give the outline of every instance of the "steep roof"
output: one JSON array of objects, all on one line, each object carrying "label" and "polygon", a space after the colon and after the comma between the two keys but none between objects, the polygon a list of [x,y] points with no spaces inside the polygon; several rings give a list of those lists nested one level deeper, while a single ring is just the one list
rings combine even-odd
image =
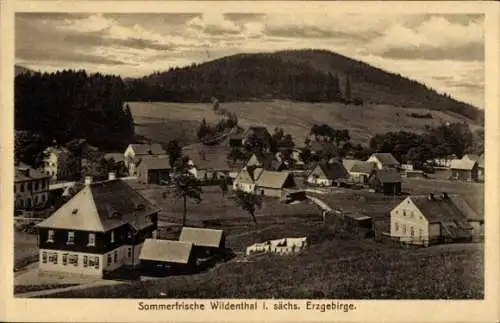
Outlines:
[{"label": "steep roof", "polygon": [[131,144],[131,146],[134,151],[135,155],[156,155],[167,154],[167,152],[163,149],[161,145],[157,143],[152,143],[154,144]]},{"label": "steep roof", "polygon": [[374,169],[376,168],[376,164],[372,162],[367,162],[361,161],[357,163],[351,168],[350,172],[356,173],[367,174],[371,174]]},{"label": "steep roof", "polygon": [[219,247],[221,244],[224,235],[222,230],[203,228],[187,227],[183,227],[178,241],[192,243],[196,246],[209,247]]},{"label": "steep roof", "polygon": [[167,262],[183,264],[187,264],[189,261],[192,249],[192,243],[188,243],[184,242],[167,240],[151,239],[146,239],[142,247],[139,257],[140,260],[146,260]]},{"label": "steep roof", "polygon": [[265,152],[261,153],[254,153],[251,158],[255,156],[259,164],[259,166],[261,166],[266,169],[276,169],[277,166],[279,166],[279,161],[274,153],[270,152]]},{"label": "steep roof", "polygon": [[475,166],[477,163],[477,161],[472,160],[465,158],[461,158],[463,159],[455,159],[451,161],[450,167],[451,169],[466,170],[472,170]]},{"label": "steep roof", "polygon": [[452,198],[443,198],[439,196],[430,197],[421,195],[409,197],[430,223],[441,222],[445,223],[450,222],[458,222],[464,229],[471,228],[465,221],[468,219],[478,219],[478,215],[457,195],[448,195]]},{"label": "steep roof", "polygon": [[151,156],[144,156],[146,157],[142,157],[140,163],[137,167],[139,168],[152,169],[171,169],[171,167],[168,156],[161,157]]},{"label": "steep roof", "polygon": [[280,172],[264,170],[257,180],[256,182],[256,186],[261,187],[281,189],[284,185],[286,181],[291,175],[291,173],[286,171],[282,172]]},{"label": "steep roof", "polygon": [[384,165],[398,165],[400,164],[398,160],[390,153],[375,153],[371,155],[376,158]]},{"label": "steep roof", "polygon": [[475,154],[467,154],[463,156],[462,159],[468,159],[474,161],[478,161],[480,157],[481,156],[479,156]]},{"label": "steep roof", "polygon": [[378,178],[381,183],[397,183],[401,182],[401,176],[399,172],[390,170],[376,170],[374,175]]},{"label": "steep roof", "polygon": [[363,161],[360,160],[352,159],[343,159],[342,162],[347,171],[351,171],[352,167],[358,163]]},{"label": "steep roof", "polygon": [[340,178],[348,178],[349,175],[343,164],[342,164],[338,162],[334,162],[332,163],[322,163],[317,165],[316,167],[319,167],[324,175],[325,175],[327,179],[334,180]]},{"label": "steep roof", "polygon": [[108,181],[96,182],[86,186],[72,198],[51,215],[49,218],[38,224],[39,227],[61,229],[68,229],[88,231],[104,232],[127,223],[135,229],[139,230],[153,224],[149,216],[153,213],[159,210],[140,194],[122,180],[117,179]]},{"label": "steep roof", "polygon": [[228,163],[227,156],[230,150],[228,147],[220,146],[208,146],[201,143],[198,143],[183,147],[182,151],[185,155],[189,157],[197,169],[216,170],[222,171],[223,170],[230,170],[231,168]]},{"label": "steep roof", "polygon": [[51,177],[37,170],[26,164],[21,162],[19,165],[15,166],[15,182],[25,181],[30,180],[34,180],[48,178]]}]

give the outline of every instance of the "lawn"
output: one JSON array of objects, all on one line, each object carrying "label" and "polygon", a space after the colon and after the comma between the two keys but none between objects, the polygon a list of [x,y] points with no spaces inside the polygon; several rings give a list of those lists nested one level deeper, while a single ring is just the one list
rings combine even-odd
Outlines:
[{"label": "lawn", "polygon": [[[298,145],[302,144],[307,133],[314,124],[326,123],[335,128],[342,128],[349,129],[350,135],[354,142],[365,143],[375,134],[402,130],[416,132],[423,132],[426,125],[437,125],[441,122],[457,122],[465,120],[458,115],[424,109],[409,109],[383,105],[348,106],[338,103],[313,103],[282,101],[277,100],[262,102],[235,102],[221,103],[225,109],[236,114],[239,120],[239,125],[246,129],[251,125],[266,125],[271,132],[275,127],[284,127],[285,132],[291,134]],[[163,102],[129,102],[136,126],[136,133],[153,140],[165,143],[175,138],[184,144],[188,144],[196,141],[196,129],[204,117],[208,123],[214,123],[219,120],[220,116],[213,113],[211,103],[192,103],[194,104]],[[406,115],[413,112],[422,113],[432,113],[434,119],[417,119]]]},{"label": "lawn", "polygon": [[31,263],[38,261],[37,236],[38,235],[22,232],[15,230],[14,233],[14,265],[15,269],[20,269],[25,266]]}]

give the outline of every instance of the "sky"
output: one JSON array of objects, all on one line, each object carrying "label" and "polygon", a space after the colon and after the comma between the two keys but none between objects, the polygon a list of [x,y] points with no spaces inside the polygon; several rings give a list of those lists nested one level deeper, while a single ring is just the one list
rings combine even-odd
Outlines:
[{"label": "sky", "polygon": [[15,48],[16,64],[42,71],[53,71],[61,69],[85,69],[90,72],[118,74],[124,77],[138,77],[177,66],[184,66],[238,53],[265,52],[287,49],[326,49],[408,77],[423,83],[441,92],[445,92],[462,101],[470,103],[480,108],[484,108],[484,16],[460,14],[407,14],[387,15],[331,13],[317,14],[287,12],[282,14],[246,13],[161,13],[157,14],[43,13],[17,13],[15,23]]}]

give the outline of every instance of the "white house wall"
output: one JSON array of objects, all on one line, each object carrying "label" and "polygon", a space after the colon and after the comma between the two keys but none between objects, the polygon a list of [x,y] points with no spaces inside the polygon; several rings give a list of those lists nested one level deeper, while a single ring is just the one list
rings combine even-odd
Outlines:
[{"label": "white house wall", "polygon": [[[423,245],[427,245],[429,240],[429,225],[427,220],[425,217],[411,200],[412,199],[408,197],[391,211],[391,225],[390,232],[392,237],[399,237],[400,241],[404,241],[412,244]],[[412,238],[411,231],[413,227],[414,234]]]}]

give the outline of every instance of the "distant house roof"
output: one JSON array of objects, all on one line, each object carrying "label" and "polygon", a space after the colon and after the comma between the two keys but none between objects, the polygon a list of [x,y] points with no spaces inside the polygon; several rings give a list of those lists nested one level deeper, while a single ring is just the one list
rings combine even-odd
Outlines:
[{"label": "distant house roof", "polygon": [[145,156],[141,158],[140,162],[137,167],[137,168],[146,169],[171,169],[171,167],[168,156],[157,157],[155,156]]},{"label": "distant house roof", "polygon": [[196,246],[207,247],[220,247],[223,240],[224,236],[223,230],[210,229],[206,228],[183,227],[178,241],[192,243]]},{"label": "distant house roof", "polygon": [[114,162],[119,162],[124,161],[124,157],[123,153],[108,153],[104,155],[104,159],[109,160],[114,160]]},{"label": "distant house roof", "polygon": [[480,158],[477,160],[478,165],[480,168],[484,168],[484,154],[482,154],[478,157]]},{"label": "distant house roof", "polygon": [[400,164],[398,160],[390,153],[376,153],[372,154],[372,156],[377,158],[382,164],[387,166],[398,165]]},{"label": "distant house roof", "polygon": [[390,170],[377,170],[373,173],[379,181],[384,184],[385,183],[397,183],[401,182],[401,176],[399,172]]},{"label": "distant house roof", "polygon": [[256,186],[260,187],[280,189],[284,186],[287,180],[292,176],[291,173],[286,171],[280,172],[264,170],[257,180],[256,182]]},{"label": "distant house roof", "polygon": [[87,185],[48,218],[42,222],[38,224],[39,227],[48,228],[103,232],[107,231],[125,224],[129,224],[134,230],[139,230],[153,224],[152,220],[149,216],[159,210],[145,198],[122,180],[112,180],[108,181],[97,182]]},{"label": "distant house roof", "polygon": [[475,166],[477,163],[478,162],[470,159],[464,158],[462,159],[455,159],[451,161],[450,166],[451,169],[464,170],[472,170]]},{"label": "distant house roof", "polygon": [[157,143],[152,143],[154,144],[131,144],[131,146],[136,156],[137,155],[158,155],[167,154],[167,152],[163,149],[161,145]]},{"label": "distant house roof", "polygon": [[466,220],[476,220],[480,218],[467,204],[459,195],[454,194],[449,196],[449,198],[443,198],[437,195],[432,198],[428,196],[423,196],[421,195],[409,197],[411,200],[430,223],[443,222],[457,222],[467,230],[471,226],[467,224]]},{"label": "distant house roof", "polygon": [[241,183],[245,183],[252,184],[258,179],[264,170],[263,168],[257,167],[243,167],[234,180]]},{"label": "distant house roof", "polygon": [[333,162],[331,163],[323,163],[316,165],[316,169],[317,168],[319,167],[321,171],[327,179],[333,180],[341,178],[348,178],[349,175],[343,164],[342,164],[338,162]]},{"label": "distant house roof", "polygon": [[247,163],[254,157],[257,159],[258,165],[266,169],[274,170],[278,167],[280,163],[275,154],[271,152],[266,153],[266,152],[262,153],[256,153],[252,155],[252,156]]},{"label": "distant house roof", "polygon": [[342,162],[347,171],[351,171],[352,167],[358,163],[363,161],[360,160],[352,159],[343,159]]},{"label": "distant house roof", "polygon": [[26,164],[21,162],[19,165],[15,166],[15,182],[19,182],[23,181],[34,180],[47,178],[51,177],[37,170]]},{"label": "distant house roof", "polygon": [[478,161],[480,157],[481,156],[479,156],[475,154],[467,154],[463,156],[462,159],[468,159],[474,161]]},{"label": "distant house roof", "polygon": [[143,244],[139,257],[140,260],[158,261],[182,264],[188,264],[191,255],[192,247],[192,243],[168,240],[150,239],[146,239]]},{"label": "distant house roof", "polygon": [[197,143],[184,147],[183,147],[182,151],[193,163],[196,168],[200,170],[210,170],[223,171],[230,170],[231,168],[228,163],[227,156],[230,150],[228,147],[222,146],[208,146],[201,143]]},{"label": "distant house roof", "polygon": [[376,168],[376,164],[372,162],[367,162],[361,161],[352,166],[350,172],[355,173],[368,174],[368,175],[372,173],[372,171]]}]

